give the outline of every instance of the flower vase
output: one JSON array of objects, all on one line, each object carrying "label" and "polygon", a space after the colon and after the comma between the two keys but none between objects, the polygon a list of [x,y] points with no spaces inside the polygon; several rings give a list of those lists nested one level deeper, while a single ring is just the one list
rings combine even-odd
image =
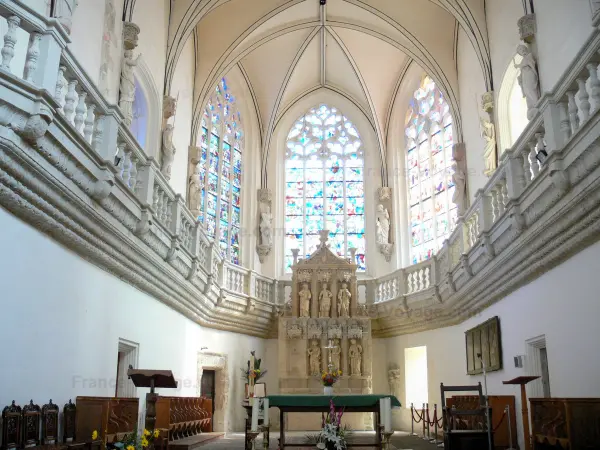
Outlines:
[{"label": "flower vase", "polygon": [[332,385],[328,386],[326,384],[323,388],[323,394],[325,395],[332,396],[333,394],[333,387]]}]

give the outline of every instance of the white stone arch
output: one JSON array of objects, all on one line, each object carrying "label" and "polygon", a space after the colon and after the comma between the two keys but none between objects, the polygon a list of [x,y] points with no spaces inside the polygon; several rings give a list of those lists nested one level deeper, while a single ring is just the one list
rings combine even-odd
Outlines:
[{"label": "white stone arch", "polygon": [[376,133],[368,116],[350,99],[328,88],[322,88],[311,92],[288,107],[286,111],[279,119],[275,126],[269,150],[269,157],[267,162],[268,180],[268,187],[273,191],[274,239],[276,243],[271,254],[263,266],[265,273],[269,273],[273,276],[284,276],[285,192],[285,156],[286,142],[289,131],[297,119],[313,107],[323,104],[336,108],[344,114],[353,124],[357,128],[363,144],[365,169],[364,181],[365,195],[365,248],[367,256],[366,269],[366,274],[373,276],[390,272],[390,265],[377,250],[375,239],[375,220],[377,188],[382,186],[382,171],[379,146]]},{"label": "white stone arch", "polygon": [[230,385],[228,363],[228,356],[222,353],[198,352],[197,375],[197,395],[201,396],[201,385],[202,375],[204,370],[215,370],[215,397],[213,400],[214,404],[213,431],[221,431],[223,432],[232,431],[230,425],[227,415],[230,393]]},{"label": "white stone arch", "polygon": [[[499,158],[505,150],[511,148],[518,136],[514,136],[513,127],[510,121],[518,119],[514,115],[514,111],[511,111],[511,104],[516,88],[520,94],[520,87],[518,83],[519,69],[515,68],[515,63],[519,63],[522,57],[516,53],[506,68],[498,94],[497,101],[497,133],[499,148]],[[527,107],[524,99],[522,99],[525,113],[524,119],[526,120],[520,130],[524,129],[529,120],[526,119]]]},{"label": "white stone arch", "polygon": [[143,91],[148,107],[148,120],[147,127],[145,152],[147,155],[159,160],[160,152],[160,147],[162,124],[162,96],[160,95],[153,77],[149,68],[142,55],[141,55],[134,70],[134,75]]}]

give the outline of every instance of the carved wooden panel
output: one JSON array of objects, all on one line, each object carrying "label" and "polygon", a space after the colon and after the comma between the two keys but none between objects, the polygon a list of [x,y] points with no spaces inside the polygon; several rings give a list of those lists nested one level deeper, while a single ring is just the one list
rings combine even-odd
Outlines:
[{"label": "carved wooden panel", "polygon": [[22,410],[20,406],[16,405],[14,399],[11,405],[4,408],[2,414],[2,450],[9,450],[21,448],[21,418]]},{"label": "carved wooden panel", "polygon": [[58,419],[59,409],[57,405],[53,404],[51,398],[49,402],[42,407],[42,444],[54,444],[58,442]]},{"label": "carved wooden panel", "polygon": [[467,374],[472,375],[481,374],[483,371],[481,360],[478,356],[480,354],[485,364],[487,372],[496,371],[502,369],[502,354],[500,324],[499,319],[497,316],[465,332],[465,337],[467,368]]}]

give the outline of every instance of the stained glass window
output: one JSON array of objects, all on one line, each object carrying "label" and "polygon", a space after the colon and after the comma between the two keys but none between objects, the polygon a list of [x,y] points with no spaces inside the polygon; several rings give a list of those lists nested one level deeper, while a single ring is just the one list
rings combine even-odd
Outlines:
[{"label": "stained glass window", "polygon": [[338,110],[324,104],[310,110],[292,126],[287,139],[285,178],[285,269],[290,272],[293,259],[291,250],[297,248],[301,257],[306,257],[315,251],[319,243],[319,231],[325,229],[330,231],[329,245],[332,251],[343,257],[350,257],[350,248],[356,248],[356,263],[361,271],[365,271],[364,167],[362,143],[356,127]]},{"label": "stained glass window", "polygon": [[201,152],[199,166],[201,191],[200,196],[199,219],[204,226],[208,235],[218,241],[222,255],[234,264],[240,264],[240,221],[241,217],[240,202],[243,141],[243,134],[241,117],[236,107],[236,102],[224,77],[216,87],[204,110],[199,137]]},{"label": "stained glass window", "polygon": [[413,264],[429,259],[439,250],[445,240],[457,224],[457,207],[452,201],[455,188],[452,178],[453,172],[453,160],[452,155],[453,137],[452,118],[449,111],[449,107],[442,93],[431,78],[425,76],[410,102],[405,119],[405,136],[408,150],[406,155],[408,181],[409,227],[411,234],[410,258]]}]

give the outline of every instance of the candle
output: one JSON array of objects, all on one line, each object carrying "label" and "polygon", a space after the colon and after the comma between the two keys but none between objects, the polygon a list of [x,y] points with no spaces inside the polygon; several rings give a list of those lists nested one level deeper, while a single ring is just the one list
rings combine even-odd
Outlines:
[{"label": "candle", "polygon": [[258,420],[259,410],[260,400],[256,398],[252,399],[252,410],[251,427],[251,431],[253,432],[257,432],[258,430]]},{"label": "candle", "polygon": [[385,398],[381,398],[379,401],[379,424],[382,425],[385,423],[385,415],[386,411],[385,406]]},{"label": "candle", "polygon": [[269,426],[269,400],[268,398],[264,398],[263,402],[264,411],[264,415],[263,422],[265,427],[268,426]]},{"label": "candle", "polygon": [[391,399],[392,398],[388,397],[384,399],[385,401],[385,417],[384,428],[386,432],[390,432],[392,431],[391,422]]}]

